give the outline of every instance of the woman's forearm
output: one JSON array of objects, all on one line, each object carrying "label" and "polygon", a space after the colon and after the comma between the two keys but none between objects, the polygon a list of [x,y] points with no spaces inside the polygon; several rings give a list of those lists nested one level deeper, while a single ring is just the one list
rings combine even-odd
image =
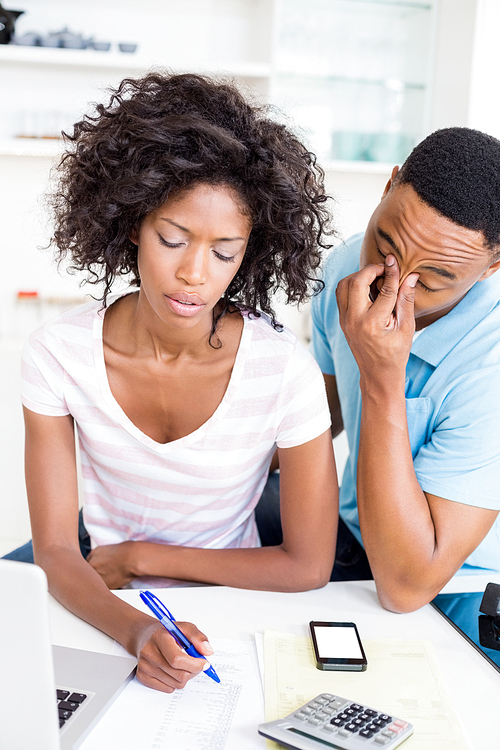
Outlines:
[{"label": "woman's forearm", "polygon": [[43,568],[48,579],[50,593],[70,611],[119,642],[131,653],[137,656],[137,640],[140,631],[149,625],[155,624],[154,619],[122,601],[112,593],[101,578],[82,557],[79,551],[66,548],[56,548],[38,553],[35,546],[35,562]]},{"label": "woman's forearm", "polygon": [[[283,546],[245,549],[201,549],[188,547],[168,546],[150,543],[136,542],[130,552],[134,577],[141,577],[145,575],[160,576],[256,590],[285,591],[302,591],[321,587],[328,582],[333,564],[333,555],[322,555],[303,557],[290,553]],[[332,541],[333,551],[335,546]]]}]

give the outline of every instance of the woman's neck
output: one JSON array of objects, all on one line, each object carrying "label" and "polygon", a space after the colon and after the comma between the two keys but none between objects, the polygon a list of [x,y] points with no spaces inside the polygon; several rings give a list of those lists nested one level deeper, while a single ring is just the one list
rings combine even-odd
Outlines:
[{"label": "woman's neck", "polygon": [[[157,360],[185,357],[192,359],[204,359],[216,351],[210,343],[212,328],[212,316],[203,318],[198,325],[187,328],[170,326],[158,317],[140,291],[120,298],[107,309],[104,320],[104,341],[108,346],[130,356],[151,357]],[[219,323],[216,336],[223,335],[225,317]]]}]

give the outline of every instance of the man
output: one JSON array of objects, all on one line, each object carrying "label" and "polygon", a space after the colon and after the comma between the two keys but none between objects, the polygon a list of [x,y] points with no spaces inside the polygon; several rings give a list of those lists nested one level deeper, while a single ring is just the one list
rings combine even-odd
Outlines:
[{"label": "man", "polygon": [[418,145],[400,170],[396,166],[364,236],[358,235],[330,255],[324,269],[325,289],[313,301],[313,352],[323,371],[331,410],[334,436],[345,427],[351,452],[342,479],[340,497],[341,530],[337,552],[342,548],[331,579],[343,565],[343,577],[368,577],[355,568],[349,576],[349,557],[359,556],[361,539],[382,606],[398,612],[412,611],[430,601],[460,568],[462,573],[500,570],[500,361],[500,241],[500,141],[467,128],[451,128],[435,132]]}]

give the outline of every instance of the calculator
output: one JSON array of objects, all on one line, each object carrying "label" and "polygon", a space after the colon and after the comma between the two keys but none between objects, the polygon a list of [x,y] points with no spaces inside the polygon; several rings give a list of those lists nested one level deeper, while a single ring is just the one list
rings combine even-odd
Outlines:
[{"label": "calculator", "polygon": [[260,734],[292,750],[324,750],[329,747],[338,750],[375,750],[384,747],[390,750],[398,746],[414,732],[414,726],[406,721],[371,708],[358,702],[328,693],[322,693],[285,718],[261,724],[258,728]]}]

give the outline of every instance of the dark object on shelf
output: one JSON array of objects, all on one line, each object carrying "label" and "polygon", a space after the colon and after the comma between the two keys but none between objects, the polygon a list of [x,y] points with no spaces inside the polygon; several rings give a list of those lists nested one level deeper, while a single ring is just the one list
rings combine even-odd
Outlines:
[{"label": "dark object on shelf", "polygon": [[24,11],[8,10],[4,8],[0,3],[0,44],[9,44],[15,32],[15,23],[20,15],[24,13]]},{"label": "dark object on shelf", "polygon": [[137,44],[131,43],[119,43],[119,48],[121,52],[127,53],[131,53],[135,52],[137,48]]}]

